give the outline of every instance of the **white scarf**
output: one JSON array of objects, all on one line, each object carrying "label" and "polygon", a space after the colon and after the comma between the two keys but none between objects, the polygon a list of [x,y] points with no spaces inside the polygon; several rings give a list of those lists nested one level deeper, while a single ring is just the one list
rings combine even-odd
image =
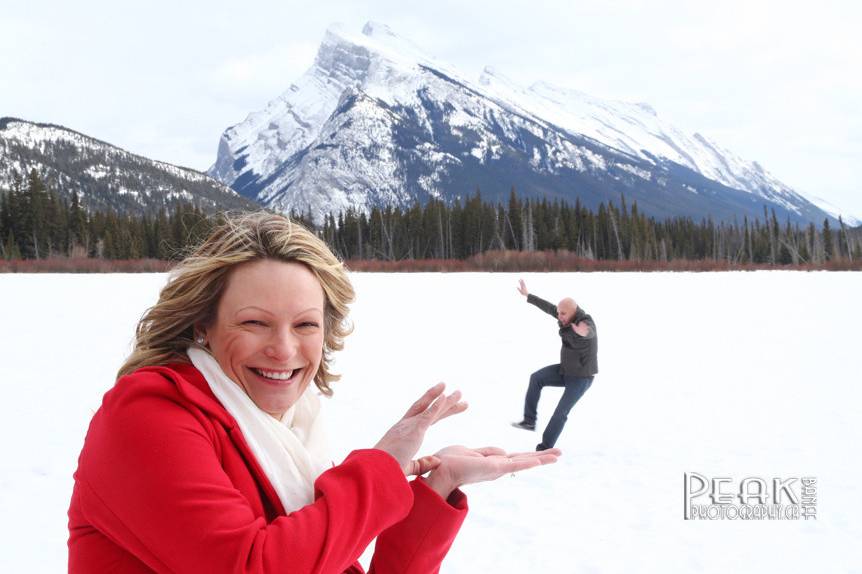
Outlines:
[{"label": "white scarf", "polygon": [[299,399],[284,415],[280,421],[260,409],[237,383],[233,382],[224,372],[216,360],[206,350],[193,346],[188,348],[187,353],[192,363],[203,375],[215,396],[238,423],[245,439],[270,482],[273,486],[286,512],[290,513],[312,503],[314,499],[314,482],[321,473],[331,466],[331,461],[328,457],[320,412],[320,404],[312,383]]}]

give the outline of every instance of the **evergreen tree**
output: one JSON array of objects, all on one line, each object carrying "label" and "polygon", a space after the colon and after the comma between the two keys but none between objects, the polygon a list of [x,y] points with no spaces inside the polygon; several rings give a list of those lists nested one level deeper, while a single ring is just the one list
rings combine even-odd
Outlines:
[{"label": "evergreen tree", "polygon": [[508,205],[508,210],[506,213],[506,226],[510,238],[512,249],[524,249],[522,241],[524,236],[522,228],[523,221],[522,214],[522,205],[517,197],[515,187],[512,185]]},{"label": "evergreen tree", "polygon": [[853,259],[853,252],[845,224],[842,217],[839,214],[839,223],[840,227],[839,232],[839,251],[842,255],[847,257],[851,262]]},{"label": "evergreen tree", "polygon": [[824,261],[831,261],[834,256],[833,240],[828,218],[825,218],[822,230]]},{"label": "evergreen tree", "polygon": [[21,234],[15,234],[23,243],[21,251],[25,258],[39,258],[47,256],[47,224],[46,209],[47,195],[44,184],[34,168],[29,172],[27,184],[27,192],[23,198],[23,208],[20,214],[23,229]]},{"label": "evergreen tree", "polygon": [[13,259],[21,259],[22,257],[18,244],[15,239],[14,234],[12,229],[9,229],[3,249],[3,257],[8,260]]},{"label": "evergreen tree", "polygon": [[72,192],[72,199],[68,218],[70,233],[70,254],[79,252],[84,253],[88,252],[89,243],[87,215],[81,206],[79,197],[77,192]]}]

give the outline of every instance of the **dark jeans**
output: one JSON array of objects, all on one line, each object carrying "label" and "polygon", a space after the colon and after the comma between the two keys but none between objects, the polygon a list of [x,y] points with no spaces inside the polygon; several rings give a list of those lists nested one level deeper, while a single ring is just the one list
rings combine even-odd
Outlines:
[{"label": "dark jeans", "polygon": [[524,420],[529,423],[535,424],[537,416],[537,408],[542,388],[547,386],[566,387],[564,392],[543,434],[542,443],[548,447],[553,447],[560,435],[567,420],[570,410],[592,384],[594,376],[584,377],[564,376],[560,374],[560,364],[555,364],[542,368],[531,375],[525,400],[524,415]]}]

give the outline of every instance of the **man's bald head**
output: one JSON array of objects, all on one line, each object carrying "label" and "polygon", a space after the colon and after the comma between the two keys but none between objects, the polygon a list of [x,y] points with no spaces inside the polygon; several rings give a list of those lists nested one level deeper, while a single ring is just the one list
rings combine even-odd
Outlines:
[{"label": "man's bald head", "polygon": [[557,316],[559,321],[565,325],[570,324],[578,308],[576,302],[571,298],[566,297],[560,301],[557,306]]}]

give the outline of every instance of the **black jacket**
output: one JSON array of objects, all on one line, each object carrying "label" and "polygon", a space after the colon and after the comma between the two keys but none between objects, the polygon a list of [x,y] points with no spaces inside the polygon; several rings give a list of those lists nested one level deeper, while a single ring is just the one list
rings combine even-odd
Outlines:
[{"label": "black jacket", "polygon": [[[574,332],[571,325],[564,325],[557,320],[560,335],[562,342],[560,364],[560,372],[564,375],[580,377],[589,377],[598,373],[597,354],[597,332],[595,324],[591,317],[579,305],[572,322],[576,324],[584,321],[590,326],[590,331],[587,336],[583,337]],[[557,308],[558,307],[530,293],[527,298],[527,302],[534,305],[557,319]]]}]

